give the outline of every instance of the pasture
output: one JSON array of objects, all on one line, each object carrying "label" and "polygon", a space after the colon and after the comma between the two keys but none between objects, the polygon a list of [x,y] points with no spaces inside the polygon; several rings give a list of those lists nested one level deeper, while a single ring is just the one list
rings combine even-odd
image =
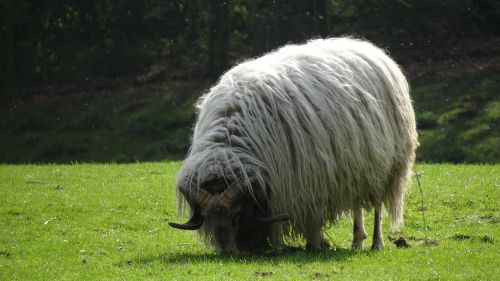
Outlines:
[{"label": "pasture", "polygon": [[[346,217],[326,231],[333,249],[311,254],[303,250],[304,244],[295,245],[283,253],[258,256],[244,255],[217,257],[212,249],[207,249],[199,243],[193,232],[176,230],[168,226],[167,221],[185,221],[177,216],[174,183],[181,162],[159,162],[154,163],[120,164],[27,165],[0,165],[0,280],[315,280],[497,280],[500,275],[500,165],[479,165],[419,164],[415,168],[421,175],[423,199],[414,176],[405,198],[405,224],[400,233],[393,234],[384,215],[384,235],[385,249],[380,252],[370,251],[372,224],[372,213],[365,213],[365,222],[369,236],[364,245],[366,250],[360,252],[350,251],[352,222]],[[388,239],[404,236],[411,248],[398,248]],[[422,210],[425,215],[425,230]]]}]

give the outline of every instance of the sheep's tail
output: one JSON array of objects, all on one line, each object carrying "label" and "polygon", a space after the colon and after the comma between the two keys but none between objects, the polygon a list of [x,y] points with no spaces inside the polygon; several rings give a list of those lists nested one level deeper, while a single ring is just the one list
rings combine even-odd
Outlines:
[{"label": "sheep's tail", "polygon": [[404,196],[404,192],[403,188],[398,188],[400,189],[394,189],[388,199],[388,203],[386,207],[388,211],[390,220],[391,220],[392,230],[394,232],[399,230],[399,228],[403,223]]},{"label": "sheep's tail", "polygon": [[386,208],[388,212],[392,227],[392,231],[398,231],[400,226],[403,224],[403,217],[405,189],[408,184],[410,176],[412,164],[406,163],[402,165],[399,165],[393,169],[391,185],[386,203]]}]

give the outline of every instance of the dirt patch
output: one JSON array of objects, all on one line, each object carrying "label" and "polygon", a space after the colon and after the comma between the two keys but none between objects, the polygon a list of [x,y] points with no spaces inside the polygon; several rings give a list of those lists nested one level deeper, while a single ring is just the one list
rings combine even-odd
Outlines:
[{"label": "dirt patch", "polygon": [[410,248],[411,246],[407,241],[404,236],[403,236],[396,237],[389,237],[389,240],[397,246],[395,247],[402,248]]},{"label": "dirt patch", "polygon": [[274,275],[273,274],[273,272],[262,272],[256,271],[255,274],[257,276],[265,277],[270,276]]},{"label": "dirt patch", "polygon": [[0,251],[0,256],[7,258],[10,258],[11,256],[11,254],[9,252],[5,251]]},{"label": "dirt patch", "polygon": [[458,233],[460,234],[455,234],[450,237],[452,240],[461,241],[470,241],[486,243],[491,244],[495,244],[495,240],[494,237],[487,235],[479,236],[475,236],[466,234],[462,234]]}]

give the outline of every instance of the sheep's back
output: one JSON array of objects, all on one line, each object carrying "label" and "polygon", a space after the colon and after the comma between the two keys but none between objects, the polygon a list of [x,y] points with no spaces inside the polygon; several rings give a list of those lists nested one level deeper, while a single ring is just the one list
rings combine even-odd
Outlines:
[{"label": "sheep's back", "polygon": [[299,229],[315,222],[332,221],[355,205],[370,206],[384,199],[391,170],[395,163],[408,161],[416,143],[415,122],[406,80],[399,68],[384,52],[369,43],[356,40],[343,38],[339,39],[314,40],[304,45],[287,46],[260,58],[243,63],[228,71],[211,91],[200,100],[198,121],[193,139],[193,146],[210,143],[222,143],[222,147],[231,147],[239,153],[255,157],[255,165],[261,165],[266,183],[265,190],[270,196],[272,211],[291,213],[294,223]]}]

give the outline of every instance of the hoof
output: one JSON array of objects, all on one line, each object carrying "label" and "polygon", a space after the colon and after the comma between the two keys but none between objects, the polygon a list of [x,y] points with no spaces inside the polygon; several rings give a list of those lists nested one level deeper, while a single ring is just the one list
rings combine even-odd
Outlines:
[{"label": "hoof", "polygon": [[383,249],[384,245],[385,244],[381,241],[378,243],[373,243],[371,247],[371,250],[380,251]]},{"label": "hoof", "polygon": [[363,232],[361,236],[357,237],[353,237],[351,248],[354,250],[362,250],[363,248],[363,242],[367,237],[367,236],[366,232]]},{"label": "hoof", "polygon": [[319,244],[306,243],[306,250],[309,251],[318,251],[325,250],[330,248],[330,244],[327,240],[323,238]]},{"label": "hoof", "polygon": [[352,250],[361,251],[363,248],[363,240],[359,241],[353,241],[351,246]]}]

